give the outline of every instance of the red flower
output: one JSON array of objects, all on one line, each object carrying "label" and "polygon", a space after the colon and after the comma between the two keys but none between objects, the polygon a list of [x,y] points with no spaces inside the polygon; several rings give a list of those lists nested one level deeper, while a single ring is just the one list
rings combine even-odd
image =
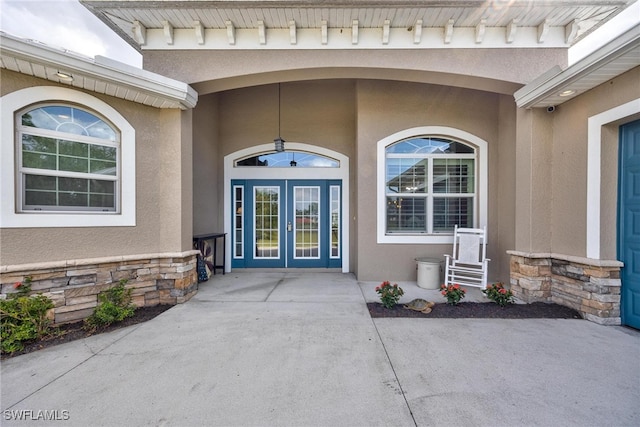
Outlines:
[{"label": "red flower", "polygon": [[20,282],[15,282],[14,287],[14,289],[17,289],[22,286],[22,283]]},{"label": "red flower", "polygon": [[499,288],[499,292],[502,294],[506,294],[507,293],[506,289],[502,288],[500,290]]},{"label": "red flower", "polygon": [[440,293],[443,295],[446,295],[447,292],[444,290]]},{"label": "red flower", "polygon": [[460,285],[459,287],[459,284],[456,284],[452,287],[455,289],[459,289]]}]

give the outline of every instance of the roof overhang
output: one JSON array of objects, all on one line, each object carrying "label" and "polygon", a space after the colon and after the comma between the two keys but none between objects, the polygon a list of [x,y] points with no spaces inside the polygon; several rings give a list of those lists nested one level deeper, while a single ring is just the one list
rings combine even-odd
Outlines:
[{"label": "roof overhang", "polygon": [[79,0],[83,5],[138,50],[219,49],[386,49],[517,48],[568,48],[629,6],[634,0],[517,0],[501,1],[471,0],[277,0],[220,0],[216,1],[188,0]]},{"label": "roof overhang", "polygon": [[559,105],[591,89],[640,65],[640,23],[607,44],[563,71],[556,67],[514,93],[517,106],[521,108],[548,107]]},{"label": "roof overhang", "polygon": [[190,109],[196,105],[198,96],[196,91],[185,83],[103,57],[97,55],[94,59],[29,40],[25,40],[0,32],[0,67],[5,69],[91,91],[158,108],[169,108]]}]

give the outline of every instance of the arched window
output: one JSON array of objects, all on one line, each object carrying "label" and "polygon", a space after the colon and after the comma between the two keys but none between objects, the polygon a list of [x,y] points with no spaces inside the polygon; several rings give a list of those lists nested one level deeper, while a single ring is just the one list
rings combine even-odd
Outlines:
[{"label": "arched window", "polygon": [[485,142],[464,132],[449,128],[432,128],[427,127],[407,130],[388,137],[378,143],[378,242],[383,243],[447,243],[456,224],[461,227],[483,227],[486,222],[486,167],[481,165],[480,158],[486,164],[486,154],[480,152],[486,148]]},{"label": "arched window", "polygon": [[235,161],[235,167],[267,167],[278,168],[289,167],[312,168],[336,168],[340,167],[339,161],[322,155],[301,151],[291,150],[284,152],[271,152],[254,155]]},{"label": "arched window", "polygon": [[13,228],[136,226],[136,140],[135,129],[122,114],[110,105],[90,94],[64,87],[34,86],[8,93],[0,98],[0,135],[3,142],[0,146],[0,227]]},{"label": "arched window", "polygon": [[118,196],[120,134],[112,125],[92,112],[75,106],[59,104],[31,106],[16,115],[17,142],[19,211],[84,211],[115,212],[119,209]]}]

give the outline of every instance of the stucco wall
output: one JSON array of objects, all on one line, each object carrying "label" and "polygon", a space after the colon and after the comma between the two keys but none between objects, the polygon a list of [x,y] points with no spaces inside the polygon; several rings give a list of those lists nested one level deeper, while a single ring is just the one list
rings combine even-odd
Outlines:
[{"label": "stucco wall", "polygon": [[[488,218],[489,241],[488,255],[492,260],[490,264],[490,278],[496,280],[508,280],[508,260],[504,252],[514,239],[509,219],[505,219],[505,226],[501,228],[500,219],[503,215],[508,216],[513,202],[513,185],[501,185],[499,181],[512,180],[512,168],[500,169],[500,155],[504,156],[502,162],[513,162],[515,129],[509,118],[514,118],[515,104],[497,94],[465,89],[421,84],[363,80],[358,82],[357,99],[358,122],[357,147],[357,201],[358,207],[357,234],[358,279],[363,280],[416,280],[416,257],[431,257],[443,259],[443,254],[451,252],[451,245],[377,244],[376,239],[376,202],[377,198],[376,181],[376,145],[379,140],[400,130],[420,126],[446,126],[466,131],[488,142],[489,159]],[[501,126],[501,113],[505,122]],[[506,212],[500,212],[500,208],[505,208]]]},{"label": "stucco wall", "polygon": [[[0,230],[0,264],[5,265],[150,253],[175,252],[187,250],[191,248],[191,176],[185,165],[191,166],[190,134],[181,131],[181,121],[190,122],[190,115],[185,116],[178,110],[161,110],[107,96],[87,92],[109,104],[125,117],[136,130],[136,167],[137,177],[136,188],[136,227],[103,227],[4,229]],[[38,85],[53,86],[57,84],[1,69],[0,74],[2,96],[20,89]],[[2,144],[13,144],[15,141],[2,141]],[[183,182],[187,175],[189,183]]]},{"label": "stucco wall", "polygon": [[552,116],[543,109],[534,109],[528,110],[518,109],[517,114],[515,177],[516,192],[515,199],[515,245],[517,250],[525,252],[549,252],[551,248],[551,228],[550,224],[552,191],[550,184],[552,171]]},{"label": "stucco wall", "polygon": [[[582,257],[586,256],[587,165],[588,118],[640,97],[640,66],[636,68],[572,100],[560,105],[552,115],[553,119],[553,170],[551,184],[552,199],[551,220],[551,233],[552,237],[551,252]],[[605,126],[602,133],[601,168],[601,259],[616,260],[616,245],[618,158],[618,131],[620,125],[638,119],[637,115],[621,119],[615,123]]]},{"label": "stucco wall", "polygon": [[[371,80],[321,80],[281,83],[281,136],[287,141],[301,142],[328,148],[343,153],[351,159],[351,237],[351,271],[356,272],[361,280],[416,280],[415,258],[421,256],[439,257],[451,251],[450,245],[377,245],[376,240],[376,142],[397,131],[417,126],[449,126],[469,132],[488,142],[489,169],[489,254],[491,258],[491,277],[496,280],[508,280],[509,264],[505,251],[513,247],[515,145],[515,105],[512,97],[472,90],[432,85]],[[264,85],[227,91],[203,97],[194,111],[194,169],[195,203],[204,210],[194,214],[196,228],[205,224],[222,227],[223,205],[223,156],[241,149],[271,142],[278,134],[278,85]],[[197,202],[200,196],[212,197],[216,202]],[[218,187],[208,182],[215,177]],[[195,228],[198,232],[215,231]]]},{"label": "stucco wall", "polygon": [[221,168],[222,163],[218,133],[219,124],[218,117],[218,99],[216,93],[199,98],[198,104],[193,111],[193,149],[196,154],[193,158],[193,233],[197,235],[223,231],[223,207],[221,202],[223,194]]},{"label": "stucco wall", "polygon": [[522,85],[529,82],[556,65],[567,66],[567,49],[539,47],[535,49],[466,49],[382,50],[372,49],[350,50],[305,50],[161,51],[143,50],[144,68],[157,73],[189,83],[202,95],[208,93],[243,87],[283,81],[341,78],[385,79],[439,84],[467,87],[510,95]]}]

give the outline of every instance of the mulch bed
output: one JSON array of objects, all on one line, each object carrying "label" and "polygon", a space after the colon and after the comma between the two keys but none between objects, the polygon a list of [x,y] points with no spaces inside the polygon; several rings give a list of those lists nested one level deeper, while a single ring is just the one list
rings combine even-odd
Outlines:
[{"label": "mulch bed", "polygon": [[427,314],[404,308],[402,304],[398,304],[392,309],[387,309],[380,303],[367,303],[368,310],[372,318],[491,318],[514,319],[549,318],[560,319],[582,319],[581,315],[576,310],[556,304],[539,302],[528,304],[512,304],[502,307],[494,303],[485,303],[463,302],[456,305],[452,305],[444,303],[438,303],[432,308],[432,312]]},{"label": "mulch bed", "polygon": [[12,357],[28,353],[50,347],[84,338],[101,333],[110,332],[125,327],[135,325],[150,320],[174,306],[170,305],[158,305],[150,307],[141,307],[136,309],[133,316],[120,322],[98,330],[94,332],[89,332],[83,329],[83,322],[79,322],[61,325],[55,328],[53,334],[40,340],[25,344],[24,350],[10,354],[1,354],[1,360]]}]

